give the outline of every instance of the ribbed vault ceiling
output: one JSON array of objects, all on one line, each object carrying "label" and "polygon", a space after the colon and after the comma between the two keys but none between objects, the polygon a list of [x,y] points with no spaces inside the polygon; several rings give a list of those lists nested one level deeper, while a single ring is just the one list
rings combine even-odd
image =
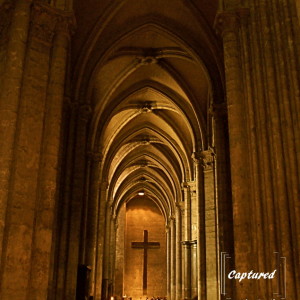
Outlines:
[{"label": "ribbed vault ceiling", "polygon": [[[217,61],[209,71],[207,67],[207,61],[214,61],[213,48],[209,50],[208,45],[215,43],[214,38],[202,35],[201,14],[197,15],[181,1],[174,1],[168,10],[167,2],[150,5],[150,1],[123,1],[122,8],[116,6],[111,18],[105,18],[105,11],[94,28],[83,51],[90,55],[79,55],[79,60],[84,67],[75,74],[80,74],[84,70],[91,77],[77,79],[80,87],[77,92],[77,96],[84,92],[94,111],[90,134],[91,147],[101,152],[103,156],[102,167],[102,179],[109,183],[108,200],[115,215],[123,203],[137,197],[138,191],[143,191],[147,197],[156,203],[166,218],[175,214],[175,205],[182,200],[181,182],[194,180],[192,153],[206,147],[211,134],[209,122],[208,108],[212,98],[211,73],[215,73]],[[110,24],[110,40],[104,24]],[[197,51],[192,47],[193,42],[200,43]],[[194,31],[198,34],[199,40],[190,37]],[[178,34],[168,29],[168,25],[174,29],[178,27]],[[186,31],[180,27],[183,23],[190,29]],[[205,57],[201,57],[201,52],[206,53]],[[162,8],[165,15],[161,16]],[[113,11],[113,7],[107,8]]]}]

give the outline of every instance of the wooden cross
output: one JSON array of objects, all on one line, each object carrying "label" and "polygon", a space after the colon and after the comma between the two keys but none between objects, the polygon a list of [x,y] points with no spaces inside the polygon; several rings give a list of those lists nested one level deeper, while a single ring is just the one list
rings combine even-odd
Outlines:
[{"label": "wooden cross", "polygon": [[144,230],[144,241],[142,242],[132,242],[132,248],[135,248],[144,249],[144,253],[143,270],[143,295],[147,295],[147,263],[148,249],[156,249],[160,247],[160,243],[158,242],[148,242],[148,231],[146,230]]}]

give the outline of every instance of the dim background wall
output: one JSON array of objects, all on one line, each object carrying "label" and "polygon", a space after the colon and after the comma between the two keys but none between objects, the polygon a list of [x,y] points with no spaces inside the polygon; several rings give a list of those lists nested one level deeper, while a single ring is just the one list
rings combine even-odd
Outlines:
[{"label": "dim background wall", "polygon": [[143,231],[148,229],[148,242],[160,242],[160,249],[148,249],[148,276],[148,297],[157,296],[161,297],[166,296],[167,277],[166,256],[166,243],[165,220],[158,208],[153,201],[141,197],[130,201],[127,205],[126,210],[126,225],[125,248],[125,265],[124,288],[124,293],[128,296],[133,298],[133,300],[138,299],[143,296],[143,249],[134,249],[130,246],[132,242],[140,242],[144,240]]}]

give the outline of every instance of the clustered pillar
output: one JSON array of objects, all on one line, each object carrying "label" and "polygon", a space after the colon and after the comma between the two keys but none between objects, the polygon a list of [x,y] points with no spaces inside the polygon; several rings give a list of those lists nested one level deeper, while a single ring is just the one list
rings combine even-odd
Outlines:
[{"label": "clustered pillar", "polygon": [[66,19],[60,18],[56,28],[56,32],[53,39],[52,56],[49,79],[47,100],[45,110],[46,116],[44,122],[44,130],[42,144],[42,151],[39,175],[40,179],[39,184],[39,200],[36,207],[36,216],[32,255],[33,267],[31,272],[40,276],[31,276],[31,295],[36,294],[36,298],[47,298],[48,285],[50,270],[51,250],[54,216],[57,205],[58,196],[56,192],[57,188],[57,173],[59,160],[61,156],[59,152],[60,148],[61,129],[64,94],[64,85],[67,56],[67,52],[69,41],[69,25]]},{"label": "clustered pillar", "polygon": [[58,165],[61,147],[61,123],[64,100],[64,87],[70,28],[73,22],[72,15],[43,4],[24,0],[18,0],[11,3],[11,19],[10,26],[6,31],[9,36],[5,51],[1,50],[1,55],[5,55],[4,65],[5,75],[1,84],[0,114],[1,118],[0,131],[1,166],[0,181],[1,198],[0,221],[0,248],[2,260],[0,268],[0,276],[1,280],[0,299],[39,299],[47,297],[52,271],[54,218],[57,205],[57,182],[59,174]]},{"label": "clustered pillar", "polygon": [[182,242],[183,248],[183,258],[184,263],[183,264],[184,268],[183,275],[183,294],[185,299],[191,299],[191,202],[190,189],[189,185],[185,182],[184,184],[183,182],[184,200],[184,206],[183,221],[184,225],[183,230],[183,238],[184,238]]},{"label": "clustered pillar", "polygon": [[6,48],[1,49],[1,65],[2,69],[0,97],[0,117],[1,121],[0,126],[0,163],[1,167],[0,178],[0,196],[1,200],[0,209],[0,248],[2,252],[4,234],[4,229],[6,221],[6,212],[9,194],[9,187],[13,160],[15,141],[15,137],[17,128],[18,114],[24,67],[26,49],[29,27],[31,8],[31,2],[25,0],[15,2],[13,7],[12,3],[7,8],[1,12],[4,20],[4,14],[10,12],[11,24],[9,28],[9,20],[7,21],[5,30],[6,36],[0,36],[7,39]]},{"label": "clustered pillar", "polygon": [[236,299],[248,298],[254,294],[256,298],[266,298],[278,295],[293,299],[299,298],[299,236],[299,199],[300,186],[299,177],[299,127],[299,105],[300,101],[299,90],[300,83],[296,70],[299,70],[299,23],[296,12],[296,1],[269,1],[261,0],[247,1],[241,5],[239,1],[224,0],[225,11],[219,13],[216,20],[216,27],[223,39],[229,132],[233,207],[234,249],[235,267],[237,271],[254,269],[266,272],[277,270],[277,279],[270,281],[246,281],[242,284],[235,282]]},{"label": "clustered pillar", "polygon": [[[240,67],[239,38],[238,26],[239,24],[239,18],[238,14],[226,11],[218,21],[227,24],[222,27],[222,33],[224,49],[224,60],[225,66],[228,118],[231,170],[232,196],[234,227],[235,266],[237,270],[251,270],[253,267],[251,256],[252,249],[250,241],[250,222],[249,187],[248,183],[249,169],[249,165],[246,153],[248,149],[248,141],[245,135],[247,129],[244,109],[244,105],[242,73]],[[252,293],[251,281],[237,282],[236,297],[239,299]]]},{"label": "clustered pillar", "polygon": [[182,207],[179,202],[178,204],[177,202],[175,218],[176,222],[176,298],[174,299],[178,300],[182,299],[182,254],[181,247],[182,234],[181,230],[182,226],[181,227],[182,221]]},{"label": "clustered pillar", "polygon": [[105,275],[103,269],[103,262],[105,259],[104,253],[105,233],[105,223],[106,207],[108,184],[105,180],[101,183],[100,188],[99,211],[99,215],[97,227],[98,228],[97,235],[97,241],[96,239],[97,246],[95,271],[95,275],[94,282],[95,280],[94,290],[95,298],[98,299],[101,297],[103,280],[105,279]]},{"label": "clustered pillar", "polygon": [[100,192],[100,170],[102,158],[102,154],[99,152],[90,152],[88,155],[90,160],[89,164],[90,168],[90,181],[89,190],[87,196],[88,199],[87,204],[87,211],[86,224],[85,228],[86,232],[85,237],[86,237],[85,248],[85,264],[91,267],[91,279],[89,285],[89,294],[92,294],[95,288],[95,284],[94,280],[96,273],[97,242],[98,221],[100,208],[99,206],[100,202],[99,196]]},{"label": "clustered pillar", "polygon": [[198,292],[198,298],[203,299],[219,299],[220,292],[219,285],[219,267],[218,263],[219,259],[219,246],[218,248],[219,239],[218,219],[217,196],[215,182],[216,178],[215,155],[213,148],[209,148],[207,150],[196,152],[192,155],[194,162],[196,187],[198,203],[198,212],[197,229],[197,274],[198,280],[197,284]]}]

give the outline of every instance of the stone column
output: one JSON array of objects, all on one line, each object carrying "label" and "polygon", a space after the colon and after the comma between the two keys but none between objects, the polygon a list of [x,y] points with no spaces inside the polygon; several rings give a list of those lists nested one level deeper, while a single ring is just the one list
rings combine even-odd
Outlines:
[{"label": "stone column", "polygon": [[199,206],[196,188],[197,184],[196,177],[194,174],[194,181],[189,182],[190,191],[191,207],[190,213],[191,225],[190,234],[191,246],[191,298],[193,299],[198,297],[198,269],[199,265],[197,259],[197,247],[198,231],[199,225],[198,227],[199,217]]},{"label": "stone column", "polygon": [[104,245],[103,259],[102,284],[101,299],[103,300],[107,300],[109,295],[110,271],[110,249],[111,229],[111,220],[112,216],[111,211],[111,206],[108,205],[108,202],[106,206],[105,226]]},{"label": "stone column", "polygon": [[65,162],[64,168],[63,184],[63,190],[61,198],[61,202],[58,207],[57,216],[57,233],[58,237],[56,249],[57,248],[56,258],[55,281],[53,291],[53,293],[58,300],[65,298],[65,279],[67,270],[68,254],[68,238],[70,222],[70,214],[72,187],[72,179],[73,171],[72,167],[75,155],[74,150],[76,123],[78,108],[78,104],[70,102],[70,99],[66,98],[66,106],[64,115],[65,119],[68,116],[67,120],[64,120],[65,125],[68,124],[68,126],[64,136],[66,141],[66,148],[63,158]]},{"label": "stone column", "polygon": [[190,188],[187,182],[183,183],[184,199],[184,240],[182,241],[184,257],[184,285],[183,283],[184,291],[184,298],[187,299],[191,299],[191,250],[190,243],[189,243],[191,239],[191,205]]},{"label": "stone column", "polygon": [[59,170],[58,165],[60,154],[61,122],[64,97],[65,77],[68,49],[70,29],[69,27],[72,23],[72,17],[60,17],[57,25],[53,43],[49,82],[44,124],[43,140],[39,176],[39,183],[38,200],[36,210],[36,218],[33,242],[32,259],[32,273],[30,285],[30,291],[31,299],[47,299],[49,277],[50,273],[50,265],[52,246],[52,236],[54,225],[54,216],[58,194],[57,192],[58,188],[57,183]]},{"label": "stone column", "polygon": [[99,213],[97,228],[98,228],[97,233],[97,237],[96,244],[97,242],[96,257],[96,261],[95,284],[94,289],[95,299],[98,300],[102,299],[102,291],[103,279],[105,279],[104,266],[104,262],[105,256],[104,254],[105,250],[105,246],[106,224],[105,226],[106,218],[106,210],[108,185],[106,181],[102,181],[100,188],[99,206],[99,210],[98,215]]},{"label": "stone column", "polygon": [[175,300],[176,296],[176,222],[175,218],[171,216],[169,221],[170,231],[169,229],[170,235],[170,249],[171,253],[170,258],[170,268],[171,266],[170,275],[170,292],[171,298],[169,299]]},{"label": "stone column", "polygon": [[15,142],[19,105],[26,51],[31,8],[31,1],[26,0],[15,1],[15,6],[10,7],[12,19],[11,20],[10,28],[6,29],[6,33],[10,38],[1,35],[1,39],[8,39],[7,46],[4,50],[3,67],[3,76],[1,76],[0,91],[0,179],[0,255],[2,252],[2,246],[4,231],[6,215],[9,187]]},{"label": "stone column", "polygon": [[125,241],[125,229],[126,217],[125,204],[123,203],[120,208],[118,212],[117,221],[117,228],[116,249],[116,261],[114,285],[115,289],[115,295],[123,295],[124,284],[124,273],[125,253],[125,249],[124,245]]},{"label": "stone column", "polygon": [[111,227],[110,236],[110,240],[109,245],[110,243],[109,252],[109,286],[108,295],[109,299],[112,295],[113,297],[115,286],[114,288],[115,276],[115,272],[116,252],[116,240],[117,222],[116,215],[112,215],[110,229]]},{"label": "stone column", "polygon": [[271,296],[274,291],[284,294],[285,290],[284,277],[286,278],[286,289],[287,297],[296,298],[299,290],[300,275],[298,266],[300,257],[299,252],[300,246],[299,242],[300,230],[298,218],[300,211],[299,196],[300,190],[299,171],[300,161],[297,153],[300,146],[299,131],[299,59],[299,24],[295,24],[295,11],[292,1],[262,1],[249,2],[250,15],[247,24],[242,23],[241,32],[241,50],[243,57],[243,68],[245,80],[245,89],[247,93],[247,113],[249,125],[249,136],[251,153],[252,181],[254,215],[257,224],[255,243],[259,266],[269,270],[276,268],[276,260],[273,252],[278,251],[282,257],[285,257],[287,266],[294,266],[286,269],[286,275],[279,267],[278,274],[280,278],[279,283],[267,282],[264,286],[260,287],[261,297]]},{"label": "stone column", "polygon": [[[246,107],[248,123],[249,158],[251,176],[249,176],[249,186],[251,186],[251,198],[253,209],[252,218],[254,226],[252,232],[253,246],[253,250],[256,254],[252,263],[258,270],[274,270],[276,264],[269,264],[266,260],[265,253],[269,253],[269,257],[273,257],[275,262],[276,260],[273,252],[278,250],[275,244],[274,211],[272,191],[266,187],[271,183],[270,164],[270,157],[268,151],[268,145],[257,141],[261,139],[268,140],[268,130],[267,121],[268,117],[264,111],[264,88],[262,85],[263,80],[261,71],[262,65],[260,58],[259,44],[257,38],[253,38],[251,47],[249,43],[249,37],[252,35],[246,18],[242,18],[240,32],[242,60],[242,68],[243,72],[246,102],[247,108]],[[270,285],[273,285],[274,290],[278,290],[272,281],[259,280],[253,289],[256,295],[263,298],[271,297],[273,295],[270,289]],[[250,59],[251,48],[256,51],[253,67],[250,63]],[[262,221],[262,211],[268,212],[268,216],[267,221]],[[255,24],[259,28],[257,32],[261,31],[261,25]],[[261,226],[262,222],[269,226]],[[253,83],[255,87],[253,91],[252,88]],[[258,21],[256,17],[254,24]]]},{"label": "stone column", "polygon": [[83,105],[78,107],[78,112],[75,133],[75,160],[72,179],[72,192],[70,208],[70,214],[69,229],[68,242],[67,265],[66,273],[65,300],[74,299],[76,293],[77,273],[78,264],[83,264],[83,263],[80,251],[81,239],[82,232],[81,231],[82,219],[83,215],[82,215],[84,192],[86,157],[87,129],[91,114],[91,109],[89,105]]},{"label": "stone column", "polygon": [[[254,282],[254,288],[237,286],[238,295],[248,296],[251,292],[262,298],[272,297],[274,292],[278,292],[285,296],[284,276],[286,280],[286,296],[295,299],[299,296],[299,236],[300,230],[298,218],[300,206],[299,197],[299,156],[296,151],[299,147],[299,58],[299,22],[295,20],[295,1],[277,1],[255,0],[248,1],[249,9],[248,18],[246,9],[238,9],[221,13],[218,20],[223,19],[224,30],[223,35],[225,58],[225,67],[228,94],[233,99],[240,100],[241,110],[235,110],[236,116],[241,114],[244,107],[245,117],[245,127],[243,131],[248,145],[244,150],[248,153],[246,162],[247,166],[248,180],[243,180],[245,186],[249,186],[249,198],[244,201],[250,205],[245,207],[251,217],[245,220],[243,227],[248,228],[250,241],[257,258],[237,257],[235,261],[250,261],[251,265],[243,267],[264,269],[268,271],[276,269],[276,259],[273,252],[277,251],[286,259],[287,267],[285,274],[279,272],[282,268],[277,266],[279,275],[279,282]],[[239,239],[236,223],[236,206],[233,202],[234,214],[235,240]],[[230,119],[234,111],[228,107],[229,127],[230,136]],[[231,165],[234,166],[238,161],[231,156]],[[235,241],[235,253],[240,247]],[[243,122],[236,122],[238,129]],[[240,97],[233,91],[240,91]],[[253,226],[245,226],[252,222]],[[230,106],[235,105],[231,101]],[[233,62],[236,67],[234,71]]]},{"label": "stone column", "polygon": [[[227,129],[228,131],[227,118],[227,110],[226,103],[214,103],[210,110],[213,117],[214,142],[216,154],[215,167],[215,174],[217,206],[218,230],[219,258],[222,251],[225,252],[233,259],[227,259],[226,264],[226,274],[227,274],[234,269],[233,256],[234,251],[233,248],[233,228],[231,195],[230,180],[230,175],[227,170],[230,170],[230,164],[228,144],[228,136]],[[225,292],[232,296],[232,281],[227,280]]]},{"label": "stone column", "polygon": [[[271,171],[271,179],[266,188],[271,192],[272,200],[275,210],[273,228],[277,228],[274,249],[277,245],[278,252],[286,259],[286,265],[299,266],[300,256],[300,245],[299,241],[300,233],[299,221],[300,207],[299,199],[300,189],[300,179],[299,175],[300,165],[299,153],[300,143],[300,129],[299,118],[300,114],[299,75],[300,64],[299,59],[299,26],[295,26],[292,21],[293,14],[291,1],[264,1],[255,1],[258,16],[263,29],[259,31],[255,28],[260,37],[266,43],[260,44],[263,65],[268,72],[264,76],[263,80],[264,100],[264,111],[268,118],[268,132],[269,138],[267,147],[269,155]],[[285,294],[292,299],[300,296],[299,290],[300,286],[300,269],[296,267],[287,267],[285,275],[282,269],[281,276],[282,281],[281,294]],[[269,216],[264,211],[264,219]],[[286,282],[285,287],[284,278]]]},{"label": "stone column", "polygon": [[[30,295],[30,277],[35,276],[32,272],[33,246],[33,241],[35,226],[35,220],[38,201],[39,173],[44,125],[45,108],[49,75],[50,56],[54,31],[58,15],[49,11],[47,5],[36,4],[32,8],[32,20],[28,39],[22,86],[18,111],[19,116],[15,134],[15,142],[14,161],[12,167],[9,198],[6,216],[6,223],[2,257],[1,276],[1,299],[13,298],[24,299]],[[27,17],[28,9],[27,3],[21,1],[19,5],[24,5],[25,12],[19,11],[21,18]],[[49,241],[47,237],[43,246]],[[9,154],[12,150],[7,149]],[[20,50],[22,54],[23,45]],[[4,103],[8,103],[7,98]]]},{"label": "stone column", "polygon": [[195,152],[192,156],[194,161],[196,189],[197,200],[198,204],[197,227],[197,234],[195,238],[197,242],[196,248],[196,252],[195,256],[197,257],[197,287],[198,299],[205,299],[206,295],[206,251],[205,232],[204,227],[205,229],[205,203],[204,182],[204,178],[202,169],[199,164],[199,154]]},{"label": "stone column", "polygon": [[218,225],[216,200],[215,185],[215,166],[214,161],[215,155],[213,149],[209,148],[208,150],[202,151],[200,153],[200,160],[204,175],[204,181],[205,209],[205,225],[206,265],[206,295],[207,299],[214,300],[218,300],[220,291],[218,287],[219,285],[219,275],[218,262],[219,258],[218,251]]},{"label": "stone column", "polygon": [[182,208],[180,204],[178,203],[177,202],[176,209],[176,219],[175,217],[176,223],[175,222],[176,232],[176,300],[181,300],[182,298],[182,248],[181,244],[182,238],[182,227],[181,225],[182,221],[182,216],[181,212]]},{"label": "stone column", "polygon": [[[234,233],[235,266],[236,270],[253,270],[251,250],[252,252],[252,247],[250,231],[251,229],[251,214],[249,182],[249,168],[248,153],[247,128],[245,113],[245,103],[243,85],[243,78],[241,70],[240,46],[239,39],[240,17],[244,11],[227,11],[219,13],[216,19],[216,27],[222,35],[223,40],[226,86],[229,133],[231,169],[232,195],[233,211]],[[252,281],[248,280],[247,282],[236,282],[236,295],[237,299],[249,297],[253,292],[252,285]]]},{"label": "stone column", "polygon": [[99,208],[100,200],[99,202],[100,182],[100,170],[102,158],[102,154],[99,152],[91,152],[88,154],[91,165],[90,168],[90,177],[88,199],[87,216],[86,221],[87,225],[86,226],[85,259],[86,265],[91,266],[91,277],[89,289],[90,294],[94,294],[93,293],[95,286],[94,286],[96,262],[97,246],[97,234],[98,228]]},{"label": "stone column", "polygon": [[198,295],[198,268],[200,267],[198,263],[197,254],[197,240],[192,240],[191,243],[191,285],[191,299],[197,299]]},{"label": "stone column", "polygon": [[172,273],[171,267],[172,269],[171,262],[171,235],[170,220],[168,220],[166,225],[166,229],[167,247],[167,298],[170,299],[171,299],[171,271]]}]

